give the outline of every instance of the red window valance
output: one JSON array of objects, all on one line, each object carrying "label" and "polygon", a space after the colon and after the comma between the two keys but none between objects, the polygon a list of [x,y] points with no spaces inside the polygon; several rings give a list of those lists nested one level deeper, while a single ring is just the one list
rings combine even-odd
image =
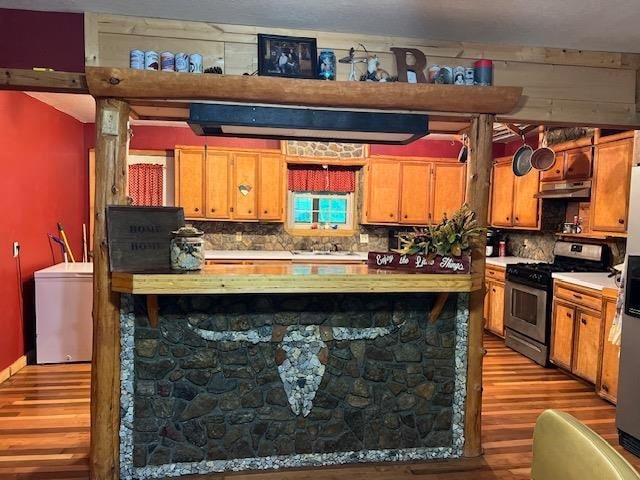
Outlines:
[{"label": "red window valance", "polygon": [[128,166],[128,187],[129,195],[133,200],[133,205],[144,206],[162,206],[163,202],[163,166],[158,164],[133,164]]},{"label": "red window valance", "polygon": [[326,168],[320,165],[290,165],[288,171],[288,189],[292,191],[303,191],[320,192],[343,193],[354,192],[356,181],[355,171],[354,167],[328,165]]}]

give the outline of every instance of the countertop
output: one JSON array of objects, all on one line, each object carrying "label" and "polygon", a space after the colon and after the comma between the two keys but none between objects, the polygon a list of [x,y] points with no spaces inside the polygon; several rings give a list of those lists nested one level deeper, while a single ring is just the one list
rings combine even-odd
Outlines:
[{"label": "countertop", "polygon": [[341,252],[315,253],[303,251],[298,252],[284,251],[241,250],[205,250],[205,259],[210,260],[226,260],[230,261],[237,260],[281,260],[297,262],[320,262],[325,261],[338,262],[342,261],[347,262],[365,262],[367,259],[367,252]]},{"label": "countertop", "polygon": [[467,292],[479,289],[482,285],[482,278],[477,274],[419,274],[388,270],[370,269],[367,265],[351,264],[327,264],[277,263],[271,264],[250,265],[228,264],[207,265],[202,271],[190,273],[123,273],[113,272],[112,277],[112,289],[119,292],[138,294],[221,294],[232,293],[236,294],[251,293],[325,293],[428,292]]},{"label": "countertop", "polygon": [[513,256],[506,256],[504,257],[486,257],[486,264],[494,266],[505,267],[509,264],[520,263],[542,263],[542,261],[533,259]]},{"label": "countertop", "polygon": [[602,273],[602,272],[577,272],[573,273],[552,273],[552,278],[576,285],[601,291],[606,288],[613,289],[617,289],[615,282],[613,277],[609,278],[607,272]]}]

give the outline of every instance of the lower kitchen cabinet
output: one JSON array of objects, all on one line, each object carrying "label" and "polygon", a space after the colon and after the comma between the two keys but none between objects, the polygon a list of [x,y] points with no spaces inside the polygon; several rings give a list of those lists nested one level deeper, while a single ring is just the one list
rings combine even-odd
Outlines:
[{"label": "lower kitchen cabinet", "polygon": [[488,331],[504,338],[504,321],[505,299],[505,271],[504,267],[487,266],[485,274],[486,290],[484,316],[485,314],[485,327]]},{"label": "lower kitchen cabinet", "polygon": [[555,300],[553,307],[553,317],[552,324],[550,356],[551,362],[570,371],[573,350],[575,306]]},{"label": "lower kitchen cabinet", "polygon": [[607,298],[606,293],[603,302],[603,317],[604,315],[603,330],[601,333],[601,354],[599,358],[600,362],[596,385],[596,392],[603,398],[615,404],[617,400],[619,361],[620,347],[608,341],[609,332],[616,314],[616,309],[617,299],[613,296]]},{"label": "lower kitchen cabinet", "polygon": [[602,304],[601,295],[599,291],[555,281],[554,286],[554,294],[550,358],[551,362],[592,383],[596,382],[598,371],[602,323],[602,317],[600,309],[593,308]]}]

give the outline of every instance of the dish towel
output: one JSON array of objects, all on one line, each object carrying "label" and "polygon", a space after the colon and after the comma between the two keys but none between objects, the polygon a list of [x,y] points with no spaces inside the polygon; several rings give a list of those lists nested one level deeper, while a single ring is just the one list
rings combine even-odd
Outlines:
[{"label": "dish towel", "polygon": [[[608,335],[608,341],[615,345],[620,346],[621,342],[622,320],[624,308],[624,273],[623,273],[621,277],[618,289],[618,294],[616,308],[616,313]],[[623,268],[623,272],[626,271],[626,260]]]}]

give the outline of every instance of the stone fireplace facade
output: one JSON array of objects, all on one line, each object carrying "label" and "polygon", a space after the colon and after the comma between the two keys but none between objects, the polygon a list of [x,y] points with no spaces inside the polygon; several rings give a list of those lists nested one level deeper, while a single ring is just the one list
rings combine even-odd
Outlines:
[{"label": "stone fireplace facade", "polygon": [[427,320],[434,294],[309,294],[301,295],[189,295],[160,297],[159,326],[149,326],[143,297],[122,296],[121,478],[142,479],[215,472],[329,465],[364,462],[404,461],[459,457],[462,453],[467,348],[468,294],[451,294],[440,317],[434,323]]}]

